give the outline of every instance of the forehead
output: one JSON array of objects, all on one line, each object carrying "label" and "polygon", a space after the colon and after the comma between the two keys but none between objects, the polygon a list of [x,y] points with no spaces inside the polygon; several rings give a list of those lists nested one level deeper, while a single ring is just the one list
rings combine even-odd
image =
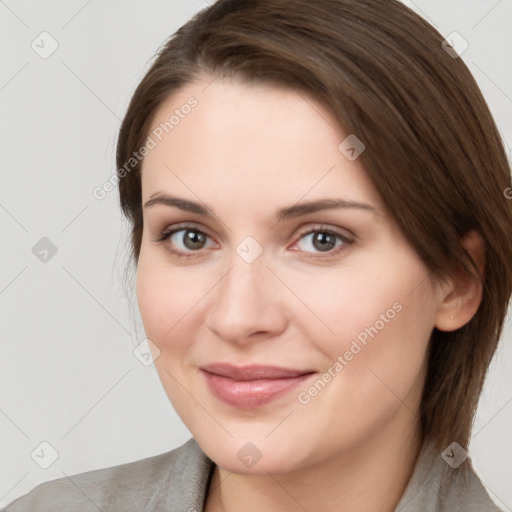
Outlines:
[{"label": "forehead", "polygon": [[282,196],[286,194],[288,202],[332,196],[369,201],[378,207],[383,204],[360,160],[347,158],[346,150],[355,134],[345,133],[329,110],[311,98],[291,89],[263,84],[248,84],[230,78],[189,84],[162,104],[155,114],[149,134],[157,144],[143,160],[142,175],[143,200],[156,192],[183,191],[188,197],[192,193],[207,195],[214,200],[221,199],[219,192],[232,195],[231,199],[240,198],[259,200],[262,206],[274,200],[282,204]]}]

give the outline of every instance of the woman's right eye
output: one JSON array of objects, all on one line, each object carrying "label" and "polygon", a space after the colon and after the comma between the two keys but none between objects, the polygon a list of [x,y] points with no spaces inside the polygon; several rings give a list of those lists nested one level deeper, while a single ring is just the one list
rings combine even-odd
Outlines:
[{"label": "woman's right eye", "polygon": [[165,243],[166,249],[179,257],[188,257],[205,248],[205,245],[208,240],[213,241],[206,233],[193,227],[181,227],[178,229],[171,229],[167,228],[158,235],[155,241]]}]

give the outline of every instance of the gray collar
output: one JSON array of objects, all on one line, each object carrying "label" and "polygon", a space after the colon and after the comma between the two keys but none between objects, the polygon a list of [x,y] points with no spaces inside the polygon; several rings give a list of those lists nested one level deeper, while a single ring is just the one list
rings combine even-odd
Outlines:
[{"label": "gray collar", "polygon": [[[451,468],[431,442],[426,442],[422,446],[413,472],[395,512],[438,512],[444,510],[467,512],[502,512],[493,503],[474,471],[469,457],[457,469]],[[158,510],[153,506],[165,504],[169,510],[186,512],[191,511],[198,512],[202,511],[215,465],[200,448],[196,441],[192,438],[180,448],[182,451],[168,477],[168,481],[178,492],[170,496],[155,496],[144,510]]]}]

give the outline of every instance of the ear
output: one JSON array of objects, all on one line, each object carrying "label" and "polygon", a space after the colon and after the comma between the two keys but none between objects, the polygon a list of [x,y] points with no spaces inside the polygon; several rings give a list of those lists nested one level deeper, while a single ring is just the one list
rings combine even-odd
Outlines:
[{"label": "ear", "polygon": [[[435,319],[435,327],[442,331],[454,331],[469,322],[476,312],[481,303],[483,290],[482,284],[475,276],[468,273],[460,263],[447,281],[447,286],[441,287],[442,291],[441,301]],[[476,231],[472,230],[462,238],[461,242],[476,264],[479,275],[483,279],[485,267],[485,243],[481,237]]]}]

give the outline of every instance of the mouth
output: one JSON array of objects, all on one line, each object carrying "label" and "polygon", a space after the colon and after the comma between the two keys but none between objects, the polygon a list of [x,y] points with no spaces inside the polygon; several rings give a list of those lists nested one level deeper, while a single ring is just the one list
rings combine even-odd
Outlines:
[{"label": "mouth", "polygon": [[205,377],[210,392],[217,398],[229,405],[242,409],[251,409],[268,403],[289,392],[316,374],[315,370],[303,370],[264,365],[255,365],[240,367],[225,363],[217,363],[202,367],[201,371]]}]

